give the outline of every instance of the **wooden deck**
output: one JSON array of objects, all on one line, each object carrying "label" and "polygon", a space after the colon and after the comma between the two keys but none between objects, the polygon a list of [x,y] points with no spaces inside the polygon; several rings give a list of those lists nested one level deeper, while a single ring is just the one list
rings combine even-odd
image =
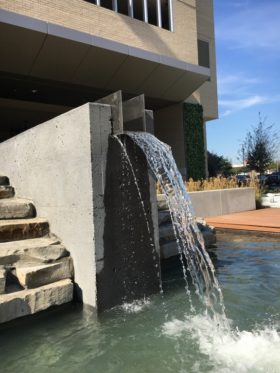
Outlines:
[{"label": "wooden deck", "polygon": [[217,228],[252,231],[280,233],[280,208],[266,208],[268,209],[263,209],[243,212],[213,217],[206,218],[206,222],[211,225]]}]

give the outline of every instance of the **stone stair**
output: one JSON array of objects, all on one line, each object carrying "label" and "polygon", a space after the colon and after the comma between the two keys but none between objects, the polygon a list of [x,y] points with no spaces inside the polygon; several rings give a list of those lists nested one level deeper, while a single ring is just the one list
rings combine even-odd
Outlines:
[{"label": "stone stair", "polygon": [[31,200],[20,198],[16,198],[14,188],[10,185],[8,177],[0,175],[0,323],[41,311],[51,307],[70,302],[73,297],[73,285],[72,280],[74,272],[72,259],[69,253],[56,236],[50,233],[48,220],[36,217],[36,208]]},{"label": "stone stair", "polygon": [[[178,249],[171,220],[170,212],[167,205],[166,200],[164,195],[158,193],[157,197],[158,209],[159,237],[160,249],[161,254],[161,258],[166,259],[178,255]],[[206,248],[216,244],[216,239],[215,232],[214,228],[207,225],[203,219],[198,218],[197,221],[198,226],[204,238]]]}]

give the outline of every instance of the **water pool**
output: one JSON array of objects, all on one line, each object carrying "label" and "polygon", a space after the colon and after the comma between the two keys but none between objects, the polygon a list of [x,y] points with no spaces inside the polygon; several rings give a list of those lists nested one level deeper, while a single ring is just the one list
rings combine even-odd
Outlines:
[{"label": "water pool", "polygon": [[221,234],[218,238],[218,247],[210,251],[223,292],[227,316],[232,320],[230,332],[223,330],[206,316],[198,311],[190,316],[188,301],[185,292],[185,286],[179,261],[173,260],[165,264],[164,284],[165,296],[156,295],[147,299],[110,310],[101,315],[98,321],[89,313],[83,312],[79,306],[73,304],[32,317],[16,321],[0,327],[0,372],[27,373],[33,372],[130,373],[152,373],[229,372],[233,373],[252,372],[280,373],[280,236],[259,237],[243,235]]}]

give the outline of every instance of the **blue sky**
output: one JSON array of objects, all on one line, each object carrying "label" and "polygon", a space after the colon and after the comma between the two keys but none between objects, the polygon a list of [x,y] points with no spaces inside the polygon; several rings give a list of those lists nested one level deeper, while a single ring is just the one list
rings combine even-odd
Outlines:
[{"label": "blue sky", "polygon": [[207,123],[207,135],[208,149],[226,157],[234,163],[238,163],[237,155],[240,144],[246,134],[258,121],[258,113],[267,118],[266,124],[274,124],[276,130],[280,133],[280,0],[214,0],[215,8],[216,47],[218,85],[219,111],[219,119]]}]

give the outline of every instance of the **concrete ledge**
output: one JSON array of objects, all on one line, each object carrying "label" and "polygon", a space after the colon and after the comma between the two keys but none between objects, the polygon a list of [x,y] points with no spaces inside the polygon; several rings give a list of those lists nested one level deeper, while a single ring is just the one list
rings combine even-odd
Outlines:
[{"label": "concrete ledge", "polygon": [[232,189],[227,189],[213,190],[197,192],[191,192],[189,193],[193,206],[196,216],[207,217],[216,216],[245,211],[254,210],[256,209],[255,194],[255,188],[234,188]]}]

